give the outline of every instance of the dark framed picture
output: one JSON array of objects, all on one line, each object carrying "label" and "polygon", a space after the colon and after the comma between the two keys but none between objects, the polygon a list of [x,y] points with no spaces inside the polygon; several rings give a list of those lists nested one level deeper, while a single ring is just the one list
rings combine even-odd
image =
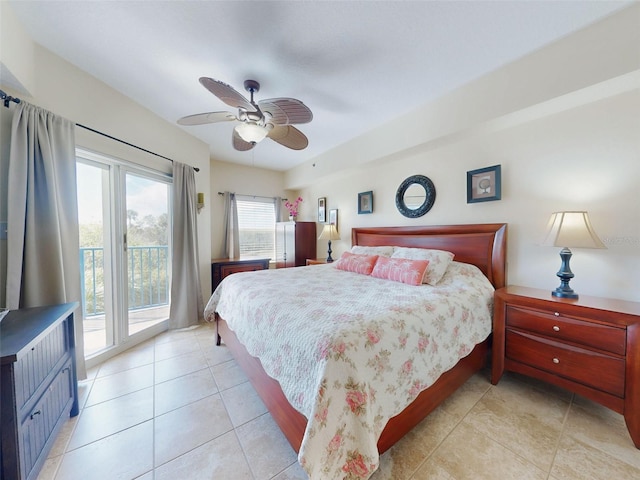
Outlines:
[{"label": "dark framed picture", "polygon": [[472,203],[499,200],[501,199],[501,165],[494,165],[494,166],[473,170],[467,172],[467,203]]},{"label": "dark framed picture", "polygon": [[338,210],[336,209],[331,209],[329,212],[329,224],[334,224],[336,228],[337,231],[338,229]]},{"label": "dark framed picture", "polygon": [[363,192],[358,194],[358,214],[369,214],[373,212],[373,194],[371,190],[367,192]]},{"label": "dark framed picture", "polygon": [[318,198],[318,222],[323,223],[327,222],[326,221],[326,197],[322,197]]}]

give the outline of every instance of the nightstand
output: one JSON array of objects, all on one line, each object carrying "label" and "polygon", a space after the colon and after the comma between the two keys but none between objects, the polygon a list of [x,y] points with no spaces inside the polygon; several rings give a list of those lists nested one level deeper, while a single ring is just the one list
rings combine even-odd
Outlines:
[{"label": "nightstand", "polygon": [[494,300],[492,382],[497,384],[505,370],[517,372],[554,384],[597,402],[623,415],[635,447],[640,448],[640,303],[594,297],[582,296],[578,299],[553,298],[550,291],[514,286],[509,286],[495,291]]},{"label": "nightstand", "polygon": [[318,258],[316,259],[306,259],[306,265],[314,265],[325,264],[327,263],[326,258]]}]

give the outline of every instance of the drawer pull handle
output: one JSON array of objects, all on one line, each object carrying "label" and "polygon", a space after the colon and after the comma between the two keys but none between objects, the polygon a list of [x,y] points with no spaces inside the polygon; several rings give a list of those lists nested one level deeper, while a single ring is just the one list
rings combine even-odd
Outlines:
[{"label": "drawer pull handle", "polygon": [[554,324],[553,329],[555,332],[559,332],[560,331],[560,327],[556,325],[555,326]]},{"label": "drawer pull handle", "polygon": [[35,416],[40,415],[42,411],[38,410],[34,412],[30,415],[30,419],[32,419],[33,420]]},{"label": "drawer pull handle", "polygon": [[552,360],[554,364],[559,364],[560,362],[561,361],[557,358],[553,358],[553,360]]},{"label": "drawer pull handle", "polygon": [[555,317],[556,316],[560,316],[559,312],[554,312]]}]

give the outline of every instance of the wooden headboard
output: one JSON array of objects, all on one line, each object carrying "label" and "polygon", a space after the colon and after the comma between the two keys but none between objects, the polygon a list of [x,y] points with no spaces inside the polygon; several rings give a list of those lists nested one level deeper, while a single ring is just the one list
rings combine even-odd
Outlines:
[{"label": "wooden headboard", "polygon": [[457,225],[390,227],[360,228],[352,228],[352,245],[371,246],[397,246],[446,250],[455,254],[454,260],[475,265],[487,276],[496,289],[503,287],[506,283],[506,258],[507,224],[477,224]]}]

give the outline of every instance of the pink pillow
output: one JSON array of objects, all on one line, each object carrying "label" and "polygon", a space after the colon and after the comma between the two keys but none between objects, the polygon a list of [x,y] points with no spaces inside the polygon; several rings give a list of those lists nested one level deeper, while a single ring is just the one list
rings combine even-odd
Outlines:
[{"label": "pink pillow", "polygon": [[336,268],[347,271],[367,275],[371,274],[377,259],[379,258],[378,255],[367,255],[353,254],[349,252],[344,252],[340,258],[336,263]]},{"label": "pink pillow", "polygon": [[377,261],[371,274],[374,277],[405,283],[411,285],[421,285],[426,271],[429,264],[429,260],[415,260],[400,258],[396,258],[378,257]]},{"label": "pink pillow", "polygon": [[405,247],[396,247],[391,258],[403,258],[417,260],[425,260],[429,261],[429,265],[422,282],[435,286],[441,280],[454,257],[453,253],[447,251],[428,249]]}]

